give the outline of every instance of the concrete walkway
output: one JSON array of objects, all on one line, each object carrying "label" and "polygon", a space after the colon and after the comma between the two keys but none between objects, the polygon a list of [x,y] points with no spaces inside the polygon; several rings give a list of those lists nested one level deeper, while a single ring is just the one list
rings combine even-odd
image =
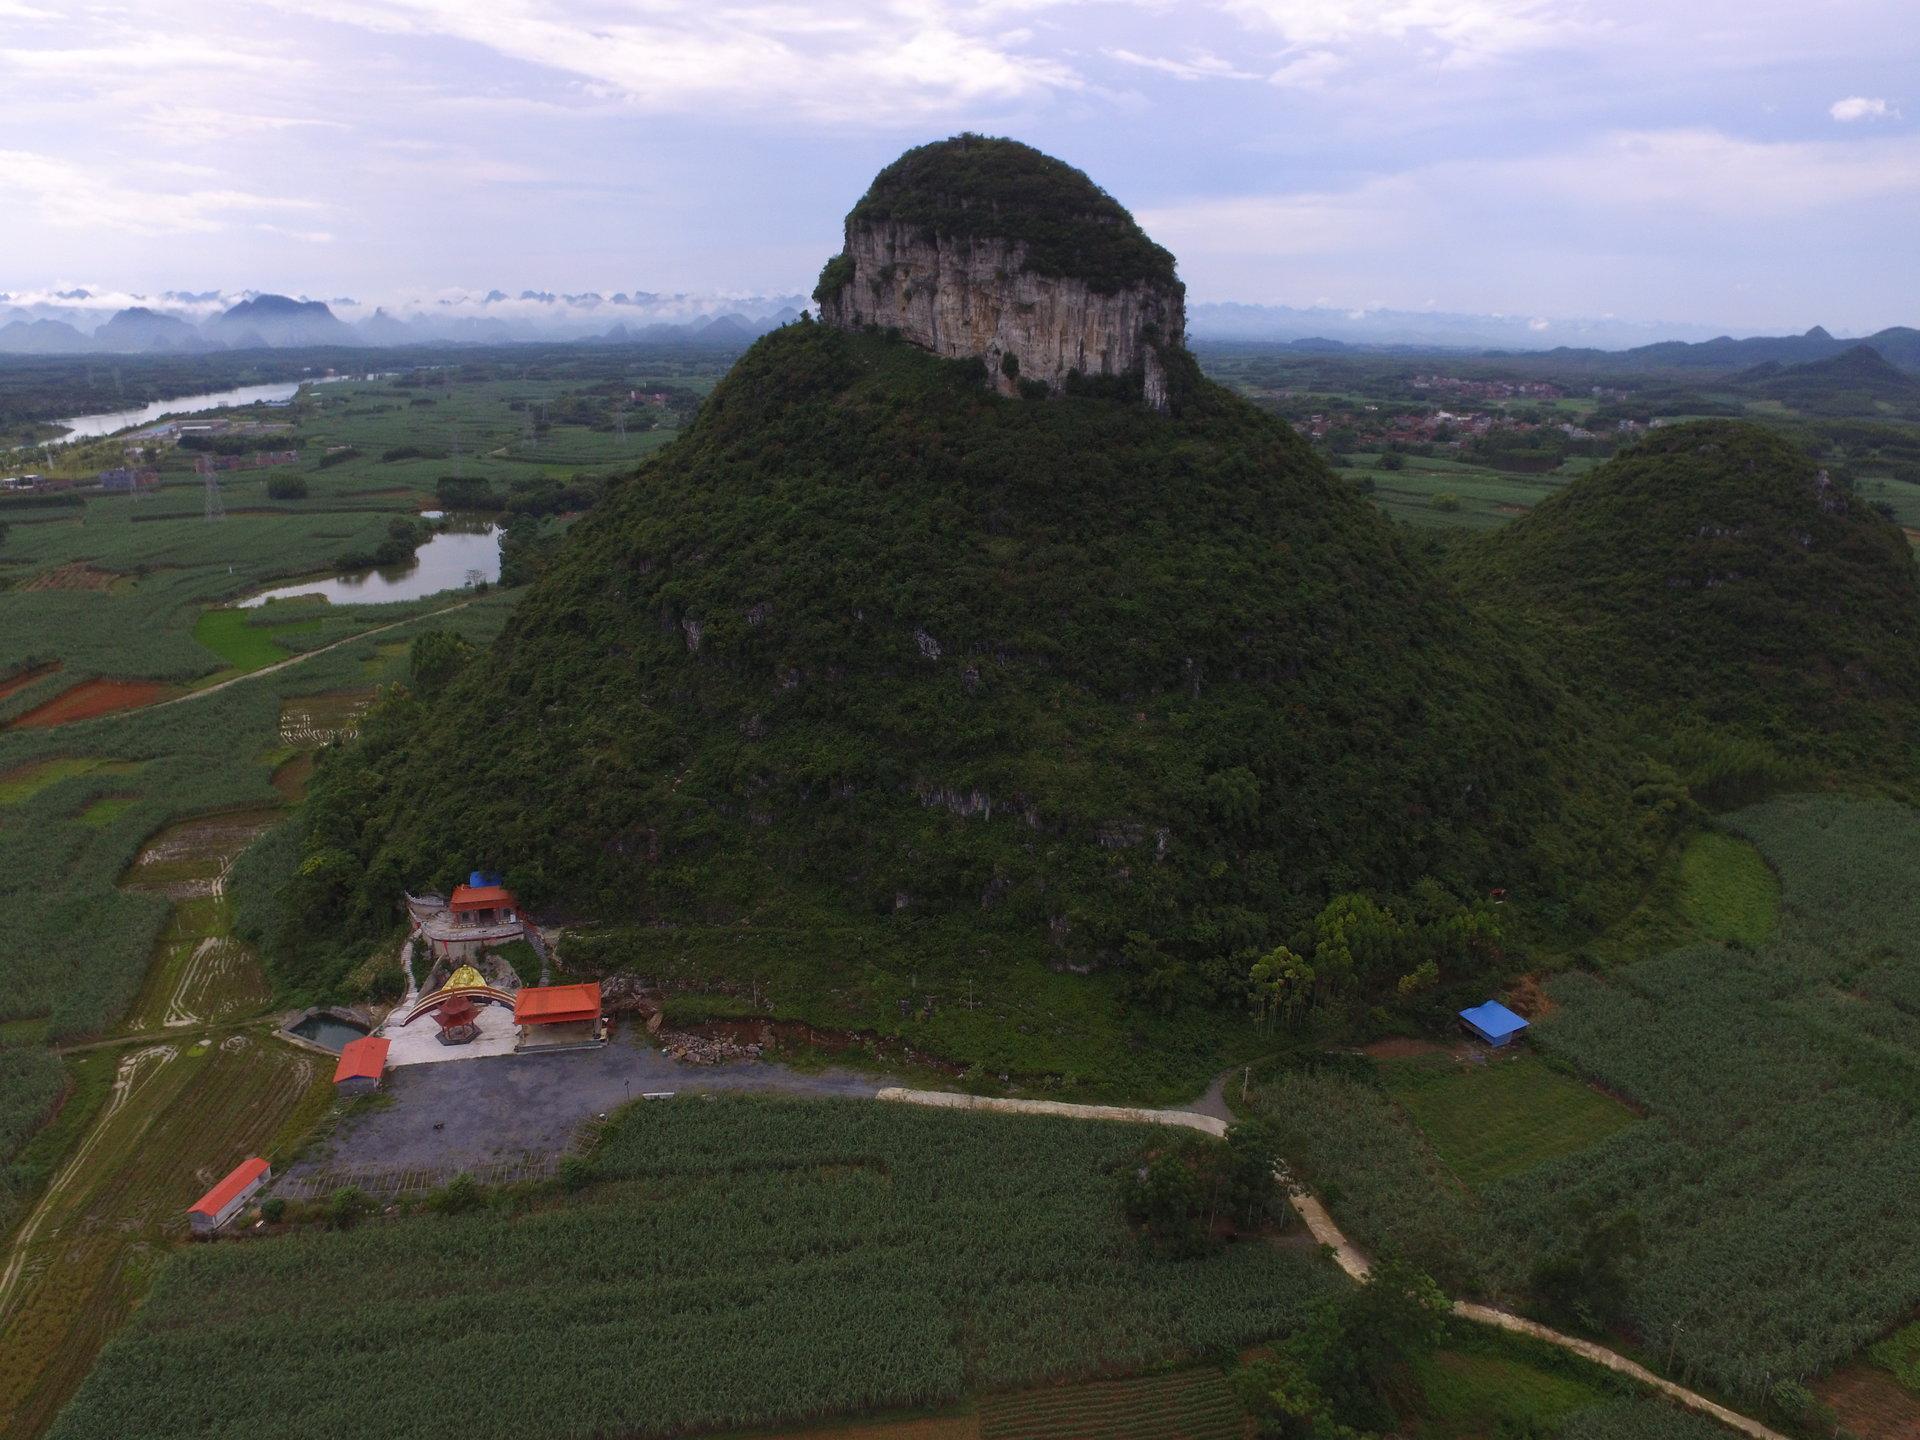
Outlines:
[{"label": "concrete walkway", "polygon": [[[1686,1408],[1702,1413],[1756,1440],[1788,1440],[1782,1434],[1679,1385],[1602,1346],[1498,1309],[1466,1301],[1455,1301],[1452,1307],[1455,1316],[1549,1343],[1655,1389]],[[1168,1125],[1224,1136],[1229,1122],[1215,1115],[1182,1110],[1164,1110],[983,1097],[889,1086],[876,1092],[878,1100],[940,1108]],[[1344,1273],[1359,1282],[1370,1275],[1370,1262],[1341,1232],[1321,1202],[1282,1169],[1275,1173],[1289,1194],[1290,1202],[1316,1241],[1327,1248]],[[1216,1098],[1221,1085],[1217,1081],[1208,1098]]]}]

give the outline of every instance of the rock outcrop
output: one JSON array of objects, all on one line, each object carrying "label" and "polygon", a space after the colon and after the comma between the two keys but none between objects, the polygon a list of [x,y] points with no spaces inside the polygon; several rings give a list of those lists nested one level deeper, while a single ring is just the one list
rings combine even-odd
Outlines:
[{"label": "rock outcrop", "polygon": [[[1184,287],[1174,278],[1171,257],[1147,239],[1127,212],[1077,170],[1011,141],[965,136],[917,150],[884,173],[847,219],[844,251],[828,264],[816,294],[824,321],[844,328],[896,330],[905,340],[948,358],[979,357],[1002,394],[1058,392],[1074,377],[1122,377],[1137,382],[1147,403],[1161,412],[1169,408],[1168,359],[1185,346]],[[982,167],[1001,189],[981,194]]]}]

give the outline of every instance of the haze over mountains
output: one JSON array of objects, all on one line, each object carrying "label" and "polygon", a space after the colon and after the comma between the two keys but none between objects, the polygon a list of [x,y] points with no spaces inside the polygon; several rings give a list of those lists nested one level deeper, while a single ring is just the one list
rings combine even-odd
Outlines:
[{"label": "haze over mountains", "polygon": [[562,294],[528,289],[512,295],[497,289],[482,294],[462,293],[376,306],[343,297],[325,301],[250,292],[166,292],[153,297],[74,290],[37,294],[0,294],[0,354],[158,353],[320,345],[367,346],[534,341],[653,340],[741,344],[798,316],[804,296],[663,295],[644,292]]},{"label": "haze over mountains", "polygon": [[[801,294],[758,296],[489,290],[370,304],[345,296],[326,301],[247,291],[165,292],[155,296],[76,290],[0,295],[0,354],[52,355],[170,353],[325,345],[354,346],[648,341],[742,345],[795,318],[809,303]],[[1862,337],[1837,337],[1818,325],[1799,335],[1733,337],[1696,325],[1602,319],[1549,320],[1440,312],[1199,302],[1187,305],[1187,334],[1197,342],[1279,343],[1311,351],[1385,350],[1523,353],[1600,361],[1615,359],[1642,368],[1740,369],[1771,362],[1789,366],[1829,360],[1863,344],[1899,370],[1920,373],[1920,330],[1896,325]]]}]

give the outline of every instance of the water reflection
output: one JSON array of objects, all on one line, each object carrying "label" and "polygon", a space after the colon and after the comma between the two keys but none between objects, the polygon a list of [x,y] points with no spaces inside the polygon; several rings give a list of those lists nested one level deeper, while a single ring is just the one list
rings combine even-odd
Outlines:
[{"label": "water reflection", "polygon": [[333,604],[374,604],[416,599],[499,580],[501,527],[491,521],[454,519],[418,549],[414,563],[275,588],[239,602],[241,608],[251,608],[272,600],[320,594]]}]

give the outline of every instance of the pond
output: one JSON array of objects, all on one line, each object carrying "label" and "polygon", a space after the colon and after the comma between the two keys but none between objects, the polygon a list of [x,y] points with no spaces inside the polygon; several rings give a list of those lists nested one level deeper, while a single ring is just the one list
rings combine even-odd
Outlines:
[{"label": "pond", "polygon": [[310,1015],[289,1027],[289,1032],[336,1053],[355,1040],[363,1038],[369,1033],[364,1027],[327,1015]]},{"label": "pond", "polygon": [[440,530],[418,549],[413,563],[278,587],[238,602],[242,608],[251,608],[273,600],[317,594],[334,604],[374,604],[417,599],[500,579],[500,526],[486,521],[473,527]]}]

